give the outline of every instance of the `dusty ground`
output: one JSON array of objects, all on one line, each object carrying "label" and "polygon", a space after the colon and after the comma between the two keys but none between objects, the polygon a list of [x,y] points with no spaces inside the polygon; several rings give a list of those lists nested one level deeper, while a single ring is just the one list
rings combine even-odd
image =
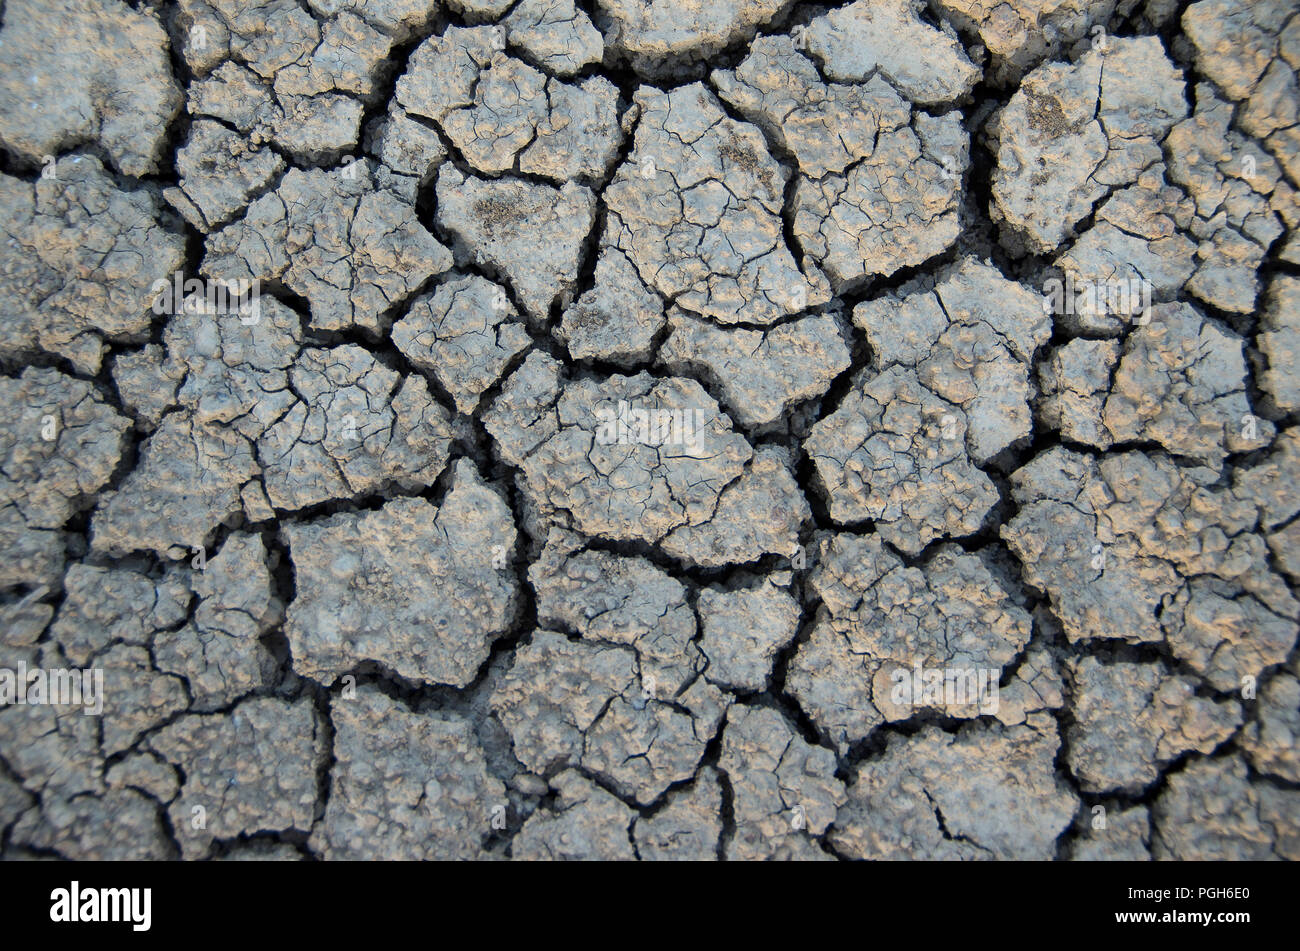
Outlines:
[{"label": "dusty ground", "polygon": [[[1300,17],[1291,0],[860,0],[831,7],[769,0],[6,0],[0,30],[0,403],[0,695],[0,856],[90,858],[1300,858],[1300,520],[1300,92]],[[55,693],[52,670],[102,675],[101,712]],[[212,289],[249,288],[243,311]]]}]

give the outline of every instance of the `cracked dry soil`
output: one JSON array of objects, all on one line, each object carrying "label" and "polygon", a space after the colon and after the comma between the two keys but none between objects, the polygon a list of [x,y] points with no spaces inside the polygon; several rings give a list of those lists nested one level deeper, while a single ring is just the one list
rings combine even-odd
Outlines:
[{"label": "cracked dry soil", "polygon": [[[1300,858],[1300,488],[1300,14],[1291,0],[863,0],[826,5],[777,0],[8,0],[0,6],[0,540],[0,857],[427,859]],[[55,685],[85,671],[81,701]],[[247,287],[242,310],[213,291]]]}]

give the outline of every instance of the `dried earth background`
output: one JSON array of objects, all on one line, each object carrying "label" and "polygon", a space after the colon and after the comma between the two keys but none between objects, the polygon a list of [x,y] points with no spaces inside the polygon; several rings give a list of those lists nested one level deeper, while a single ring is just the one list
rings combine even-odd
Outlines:
[{"label": "dried earth background", "polygon": [[[829,6],[773,0],[137,0],[8,0],[0,5],[0,544],[0,667],[102,669],[103,715],[47,703],[0,707],[0,855],[17,858],[1300,858],[1300,601],[1300,375],[1300,14],[1291,0],[861,0]],[[988,670],[1001,687],[992,709],[942,695],[899,703],[894,674],[919,668]],[[259,282],[256,314],[158,298],[181,280]],[[666,441],[635,425],[642,410],[673,422]],[[1152,305],[1112,291],[1142,285]]]}]

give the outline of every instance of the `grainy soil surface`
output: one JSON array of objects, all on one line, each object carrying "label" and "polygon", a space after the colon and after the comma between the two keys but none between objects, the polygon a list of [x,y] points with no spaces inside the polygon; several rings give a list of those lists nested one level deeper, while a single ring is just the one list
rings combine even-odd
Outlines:
[{"label": "grainy soil surface", "polygon": [[4,0],[0,19],[0,857],[94,859],[1300,859],[1300,13],[1293,0],[331,0]]}]

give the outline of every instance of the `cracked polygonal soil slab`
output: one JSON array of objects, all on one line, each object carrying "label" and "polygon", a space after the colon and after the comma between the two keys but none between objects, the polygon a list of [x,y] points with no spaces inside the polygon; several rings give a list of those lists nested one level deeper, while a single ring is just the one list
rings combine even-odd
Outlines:
[{"label": "cracked polygonal soil slab", "polygon": [[312,328],[338,331],[354,326],[375,332],[385,327],[384,314],[432,277],[451,268],[452,256],[417,220],[413,204],[389,190],[376,189],[368,163],[361,160],[335,172],[289,170],[275,191],[255,200],[244,217],[208,237],[202,271],[210,277],[230,281],[279,280],[310,303]]},{"label": "cracked polygonal soil slab", "polygon": [[538,518],[603,540],[659,543],[667,553],[695,564],[716,565],[754,561],[766,553],[788,554],[809,511],[779,446],[756,453],[697,382],[689,379],[615,375],[600,382],[588,378],[562,381],[557,360],[534,352],[509,379],[483,421],[506,461],[522,470],[518,482]]},{"label": "cracked polygonal soil slab", "polygon": [[0,143],[35,165],[83,143],[99,143],[121,173],[137,177],[156,171],[170,121],[183,101],[170,69],[167,33],[152,11],[140,12],[117,0],[15,0],[5,5],[4,28],[0,32]]},{"label": "cracked polygonal soil slab", "polygon": [[1053,720],[1041,714],[1030,724],[1012,727],[982,723],[966,726],[954,735],[929,725],[913,736],[891,738],[884,754],[861,763],[829,835],[838,852],[853,858],[996,859],[1046,860],[1054,856],[1056,839],[1073,820],[1079,801],[1053,770],[1059,740]]},{"label": "cracked polygonal soil slab", "polygon": [[289,607],[285,629],[298,673],[331,684],[363,662],[372,661],[408,680],[464,687],[472,681],[487,658],[493,641],[504,633],[514,616],[518,585],[505,559],[515,546],[516,532],[506,502],[481,480],[471,462],[457,462],[452,485],[439,507],[421,498],[398,498],[372,511],[339,513],[316,521],[284,525],[296,577],[297,596]]},{"label": "cracked polygonal soil slab", "polygon": [[[448,28],[444,35],[431,37],[413,53],[407,73],[396,84],[396,99],[407,113],[437,123],[460,154],[479,172],[492,175],[510,172],[543,176],[561,184],[573,180],[595,181],[605,177],[621,143],[616,87],[603,77],[594,76],[573,84],[565,83],[503,53],[507,27]],[[528,16],[527,11],[516,10],[511,18]]]},{"label": "cracked polygonal soil slab", "polygon": [[859,0],[813,20],[801,35],[808,50],[821,64],[826,75],[836,81],[860,81],[879,73],[910,100],[920,105],[933,106],[958,100],[969,93],[979,78],[981,71],[968,60],[952,28],[938,30],[923,22],[918,15],[918,5],[908,0]]},{"label": "cracked polygonal soil slab", "polygon": [[1117,443],[1156,443],[1172,453],[1218,467],[1227,455],[1262,448],[1272,440],[1273,424],[1253,416],[1247,389],[1247,365],[1242,340],[1186,303],[1153,305],[1120,346],[1107,341],[1076,339],[1055,351],[1050,361],[1039,368],[1047,398],[1040,409],[1046,421],[1074,440],[1103,450]]},{"label": "cracked polygonal soil slab", "polygon": [[433,294],[423,295],[415,300],[404,317],[393,326],[391,334],[394,343],[416,368],[432,373],[451,394],[462,413],[473,413],[482,394],[494,384],[510,361],[529,346],[531,339],[502,288],[473,274],[442,283]]},{"label": "cracked polygonal soil slab", "polygon": [[1112,189],[1131,184],[1143,169],[1161,158],[1160,144],[1171,128],[1188,114],[1181,73],[1167,60],[1158,37],[1112,38],[1106,48],[1089,49],[1076,64],[1048,63],[1030,73],[997,119],[997,164],[992,183],[992,217],[1022,238],[1030,250],[1040,253],[1054,250]]},{"label": "cracked polygonal soil slab", "polygon": [[332,703],[330,717],[335,729],[330,797],[322,819],[313,832],[311,843],[324,859],[468,860],[483,857],[483,839],[490,833],[492,810],[506,802],[503,784],[490,775],[470,721],[447,713],[413,713],[369,686]]},{"label": "cracked polygonal soil slab", "polygon": [[835,775],[835,758],[829,750],[810,744],[796,735],[782,715],[773,708],[738,706],[728,712],[718,767],[727,774],[732,792],[732,807],[735,829],[725,847],[728,860],[815,860],[828,858],[819,841],[835,818],[846,797],[843,783]]},{"label": "cracked polygonal soil slab", "polygon": [[1300,609],[1282,578],[1270,571],[1265,539],[1253,530],[1271,504],[1264,465],[1229,486],[1216,486],[1219,473],[1203,467],[1181,468],[1165,456],[1134,451],[1093,458],[1057,446],[1038,456],[1010,477],[1019,511],[1000,532],[1022,564],[1024,581],[1047,594],[1071,642],[1110,637],[1131,642],[1167,642],[1173,653],[1220,691],[1239,689],[1243,677],[1258,677],[1265,667],[1284,661],[1295,643]]},{"label": "cracked polygonal soil slab", "polygon": [[[924,568],[907,567],[883,545],[879,536],[838,535],[821,541],[818,565],[808,581],[823,603],[807,640],[801,643],[789,665],[786,683],[791,694],[842,753],[882,722],[908,719],[929,708],[951,717],[974,717],[998,713],[997,684],[1004,668],[1019,654],[1031,636],[1030,618],[977,555],[967,555],[953,545],[942,546]],[[955,672],[954,689],[917,692],[924,671]]]},{"label": "cracked polygonal soil slab", "polygon": [[604,861],[635,859],[629,831],[637,815],[618,798],[574,770],[565,770],[550,782],[556,794],[554,807],[539,809],[530,816],[512,842],[512,857],[527,861],[550,860],[597,860]]},{"label": "cracked polygonal soil slab", "polygon": [[759,26],[769,21],[787,5],[788,0],[657,0],[647,3],[637,0],[597,0],[596,26],[604,33],[611,52],[626,58],[635,71],[652,78],[672,76],[697,61],[704,60],[731,44],[752,38]]},{"label": "cracked polygonal soil slab", "polygon": [[561,189],[512,178],[488,179],[466,176],[450,164],[441,167],[437,182],[438,224],[454,237],[458,262],[471,262],[499,273],[507,280],[527,315],[536,321],[546,321],[552,304],[559,298],[567,305],[569,295],[577,282],[584,244],[596,215],[596,198],[590,190],[569,180]]},{"label": "cracked polygonal soil slab", "polygon": [[1182,771],[1171,776],[1164,792],[1157,798],[1151,810],[1155,830],[1152,853],[1157,860],[1300,860],[1300,837],[1294,819],[1300,806],[1300,793],[1294,789],[1248,780],[1246,764],[1238,756],[1194,760]]},{"label": "cracked polygonal soil slab", "polygon": [[176,375],[183,379],[175,398],[204,425],[231,429],[251,441],[260,467],[265,497],[254,487],[244,492],[246,514],[254,521],[271,517],[270,507],[298,509],[333,499],[353,497],[385,489],[419,490],[433,483],[447,462],[451,436],[449,413],[430,396],[426,382],[416,374],[404,378],[362,347],[303,348],[300,317],[271,297],[259,302],[257,312],[249,318],[210,313],[200,306],[173,317],[165,334],[168,357]]},{"label": "cracked polygonal soil slab", "polygon": [[1297,79],[1300,61],[1296,51],[1297,24],[1293,5],[1283,0],[1205,0],[1189,5],[1183,13],[1182,25],[1195,50],[1197,67],[1231,98],[1241,104],[1239,126],[1248,134],[1260,140],[1286,167],[1292,182],[1300,181],[1300,138],[1297,134],[1297,111],[1300,107],[1300,83]]},{"label": "cracked polygonal soil slab", "polygon": [[226,715],[187,715],[166,726],[148,741],[154,752],[178,766],[185,780],[168,811],[184,858],[202,858],[215,840],[223,840],[258,831],[309,830],[318,796],[316,773],[323,751],[323,727],[309,698],[291,702],[269,697],[248,700]]},{"label": "cracked polygonal soil slab", "polygon": [[644,861],[709,861],[717,858],[718,843],[723,830],[722,814],[723,798],[717,770],[709,765],[701,768],[693,784],[669,792],[665,806],[651,816],[638,818],[632,829],[638,857]]},{"label": "cracked polygonal soil slab", "polygon": [[548,72],[561,77],[569,77],[591,64],[600,63],[604,52],[603,38],[584,11],[578,8],[573,0],[520,0],[502,22],[508,43],[522,50],[531,61]]},{"label": "cracked polygonal soil slab", "polygon": [[676,311],[669,318],[671,332],[658,353],[660,361],[674,374],[687,375],[694,372],[717,382],[728,413],[740,424],[749,427],[776,423],[795,403],[823,396],[836,376],[850,365],[850,351],[835,320],[827,316],[805,317],[767,330],[725,329]]},{"label": "cracked polygonal soil slab", "polygon": [[[843,66],[832,84],[824,83],[815,64],[790,36],[760,37],[737,69],[716,71],[711,79],[722,97],[796,158],[798,171],[793,200],[793,233],[805,255],[822,267],[837,291],[850,290],[867,278],[919,264],[948,247],[958,234],[957,206],[968,158],[967,135],[956,112],[940,117],[911,112],[909,102],[875,72],[875,64],[851,61],[850,50],[868,57],[881,50],[856,33],[847,45],[841,42],[844,25],[829,25],[838,16],[870,15],[864,1],[817,20],[801,38],[804,46]],[[918,63],[913,78],[943,82],[943,74],[927,72],[934,64]],[[802,310],[803,289],[793,284],[794,310]],[[906,82],[900,86],[906,96],[919,92]],[[914,62],[917,53],[908,49],[903,58]],[[817,273],[806,265],[811,280]],[[882,45],[895,46],[892,37]]]},{"label": "cracked polygonal soil slab", "polygon": [[976,533],[999,498],[991,479],[973,464],[965,447],[971,424],[964,410],[925,387],[914,370],[895,365],[876,375],[869,368],[859,371],[853,386],[836,410],[815,424],[803,447],[812,460],[832,518],[842,524],[872,519],[884,539],[906,553],[915,554],[936,538]]},{"label": "cracked polygonal soil slab", "polygon": [[6,567],[0,574],[0,584],[7,586],[26,582],[55,585],[62,552],[56,531],[111,479],[124,447],[124,434],[131,424],[108,405],[92,385],[52,369],[27,368],[18,379],[0,377],[0,399],[9,410],[0,426],[0,534],[13,554],[5,559]]},{"label": "cracked polygonal soil slab", "polygon": [[[965,35],[976,35],[992,58],[986,72],[987,77],[1001,84],[1017,81],[1025,71],[1047,58],[1064,58],[1057,55],[1082,40],[1089,45],[1107,43],[1105,27],[1115,11],[1118,0],[954,0],[935,0],[932,6]],[[1158,4],[1148,4],[1147,14],[1154,18],[1154,25],[1163,25]]]},{"label": "cracked polygonal soil slab", "polygon": [[933,289],[904,294],[890,293],[858,305],[853,311],[853,322],[864,330],[873,351],[873,365],[880,368],[896,365],[914,368],[921,385],[960,408],[967,418],[966,445],[973,461],[982,464],[1031,433],[1030,401],[1033,394],[1029,370],[1037,348],[1048,340],[1052,327],[1038,296],[1021,285],[1003,278],[995,268],[969,258],[950,268]]},{"label": "cracked polygonal soil slab", "polygon": [[365,104],[374,102],[390,72],[389,56],[394,44],[408,39],[415,28],[423,27],[434,13],[431,3],[375,4],[322,0],[317,5],[319,18],[292,0],[272,0],[252,6],[219,0],[183,0],[177,21],[181,31],[180,52],[196,80],[190,86],[190,113],[217,118],[237,129],[256,145],[269,142],[301,163],[332,162],[356,146]]},{"label": "cracked polygonal soil slab", "polygon": [[177,675],[188,684],[194,711],[222,708],[261,685],[273,683],[278,664],[270,651],[258,641],[282,619],[283,607],[272,591],[272,577],[266,561],[267,553],[260,535],[233,534],[227,538],[220,552],[191,577],[191,585],[199,600],[191,623],[180,629],[156,634],[153,653],[159,669]]},{"label": "cracked polygonal soil slab", "polygon": [[719,689],[697,679],[677,687],[676,678],[659,680],[662,664],[652,667],[653,655],[644,658],[640,646],[588,636],[572,640],[559,633],[541,630],[533,633],[531,642],[516,649],[514,662],[492,695],[492,709],[513,738],[515,754],[528,769],[545,774],[570,766],[579,766],[603,779],[622,795],[646,805],[671,785],[692,777],[730,701]]},{"label": "cracked polygonal soil slab", "polygon": [[781,217],[787,173],[769,154],[762,133],[754,126],[731,119],[708,88],[698,83],[665,92],[644,85],[633,96],[641,113],[632,152],[602,196],[609,216],[603,243],[623,251],[645,283],[686,310],[726,324],[741,322],[764,325],[830,299],[824,278],[812,267],[806,278],[785,242]]},{"label": "cracked polygonal soil slab", "polygon": [[0,283],[10,316],[0,333],[0,354],[21,355],[37,348],[67,358],[78,372],[94,375],[100,368],[106,341],[142,341],[150,330],[155,281],[169,281],[184,259],[185,238],[161,224],[162,205],[153,190],[121,190],[92,155],[64,157],[33,184],[0,174]]},{"label": "cracked polygonal soil slab", "polygon": [[1241,707],[1234,701],[1217,701],[1196,696],[1197,681],[1192,677],[1172,675],[1159,664],[1116,663],[1103,665],[1094,657],[1086,657],[1069,666],[1074,686],[1071,723],[1067,731],[1069,767],[1084,789],[1093,792],[1120,790],[1136,793],[1157,779],[1163,766],[1186,752],[1210,753],[1236,730],[1241,721]]},{"label": "cracked polygonal soil slab", "polygon": [[773,575],[755,587],[726,590],[707,588],[700,590],[698,601],[702,630],[699,647],[709,662],[704,674],[709,681],[729,690],[748,692],[760,692],[768,685],[777,653],[795,638],[800,618],[799,604],[781,584],[778,575]]},{"label": "cracked polygonal soil slab", "polygon": [[1125,809],[1109,809],[1105,806],[1096,805],[1085,815],[1076,820],[1075,827],[1079,832],[1070,843],[1068,857],[1075,861],[1151,861],[1151,831],[1150,810],[1145,806],[1140,805]]},{"label": "cracked polygonal soil slab", "polygon": [[665,323],[663,299],[643,283],[635,268],[625,254],[606,244],[601,250],[596,266],[594,285],[565,309],[559,325],[553,332],[566,346],[571,357],[576,360],[596,358],[624,365],[637,363],[649,359],[654,348],[656,336]]},{"label": "cracked polygonal soil slab", "polygon": [[242,436],[224,428],[206,425],[181,412],[170,413],[141,449],[140,462],[116,491],[104,492],[91,519],[91,539],[94,550],[117,556],[150,549],[175,560],[207,545],[218,524],[237,519],[244,507],[243,492],[249,488],[255,489],[260,470],[249,443]]}]

